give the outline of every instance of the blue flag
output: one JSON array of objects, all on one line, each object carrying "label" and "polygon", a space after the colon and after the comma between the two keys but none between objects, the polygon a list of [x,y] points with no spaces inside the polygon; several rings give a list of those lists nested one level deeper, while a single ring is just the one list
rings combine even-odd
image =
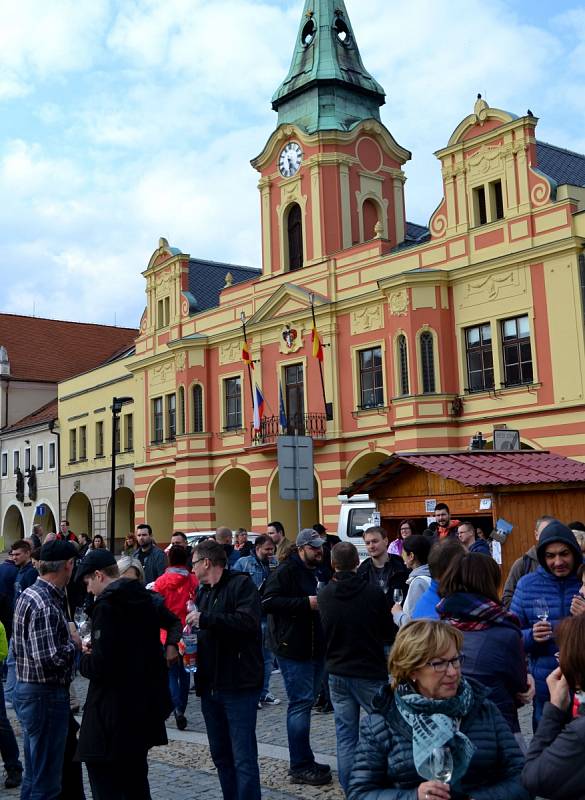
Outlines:
[{"label": "blue flag", "polygon": [[285,407],[282,388],[282,385],[279,380],[279,420],[280,424],[283,429],[287,429],[288,425],[287,417]]}]

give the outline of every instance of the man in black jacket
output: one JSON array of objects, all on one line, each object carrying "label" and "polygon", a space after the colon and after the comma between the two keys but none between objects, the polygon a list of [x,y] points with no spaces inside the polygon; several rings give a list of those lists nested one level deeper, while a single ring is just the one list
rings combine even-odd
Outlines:
[{"label": "man in black jacket", "polygon": [[351,542],[342,542],[333,547],[331,555],[334,577],[319,594],[318,603],[326,641],[326,668],[329,674],[329,685],[335,716],[339,781],[346,794],[355,750],[359,734],[360,708],[372,714],[372,699],[387,682],[388,676],[384,650],[385,642],[393,641],[397,630],[381,587],[367,583],[357,575],[359,556],[356,548]]},{"label": "man in black jacket", "polygon": [[197,544],[193,560],[193,569],[201,585],[197,598],[198,610],[187,615],[187,622],[198,628],[198,669],[196,675],[197,694],[201,697],[201,708],[205,721],[212,758],[216,767],[225,800],[260,800],[261,795],[256,737],[255,732],[258,704],[263,681],[263,667],[260,599],[256,587],[248,574],[226,570],[226,553],[224,547],[216,541],[210,539]]},{"label": "man in black jacket", "polygon": [[369,557],[362,562],[358,570],[358,574],[365,582],[381,587],[386,597],[390,609],[394,603],[393,591],[398,588],[406,597],[407,589],[406,580],[409,572],[400,556],[388,554],[388,534],[383,528],[376,526],[367,529],[363,535],[364,541]]},{"label": "man in black jacket", "polygon": [[296,538],[298,552],[289,557],[267,580],[264,588],[262,606],[268,614],[268,634],[269,647],[276,655],[284,680],[288,698],[287,729],[290,759],[290,773],[292,782],[314,785],[324,785],[332,780],[329,766],[316,763],[310,744],[310,726],[311,710],[320,688],[324,669],[324,636],[317,604],[317,569],[322,563],[324,541],[314,529],[303,529]]},{"label": "man in black jacket", "polygon": [[[115,557],[106,549],[89,552],[78,568],[78,579],[83,578],[89,592],[97,598],[92,613],[91,645],[85,648],[79,670],[90,682],[80,730],[77,759],[86,763],[94,800],[127,800],[150,797],[147,755],[150,747],[167,744],[165,721],[172,711],[167,672],[161,648],[159,622],[150,594],[138,581],[120,579]],[[123,676],[131,677],[131,690]]]}]

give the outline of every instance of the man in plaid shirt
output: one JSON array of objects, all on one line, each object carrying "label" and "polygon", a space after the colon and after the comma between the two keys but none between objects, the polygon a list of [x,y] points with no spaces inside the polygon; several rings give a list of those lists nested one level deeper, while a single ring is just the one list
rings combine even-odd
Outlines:
[{"label": "man in plaid shirt", "polygon": [[62,770],[69,717],[69,686],[71,682],[76,651],[80,646],[79,636],[71,631],[65,615],[65,588],[71,577],[74,568],[76,549],[71,542],[54,540],[43,545],[40,555],[39,578],[20,595],[15,609],[13,635],[13,642],[17,680],[14,698],[14,706],[23,731],[25,766],[21,797],[33,800],[52,800],[60,795]]}]

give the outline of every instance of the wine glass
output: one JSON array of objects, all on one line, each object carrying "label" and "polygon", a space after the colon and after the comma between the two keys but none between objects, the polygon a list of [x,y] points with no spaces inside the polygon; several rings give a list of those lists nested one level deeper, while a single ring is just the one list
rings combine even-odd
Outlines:
[{"label": "wine glass", "polygon": [[537,617],[540,621],[544,622],[548,621],[549,615],[549,608],[547,602],[545,598],[536,598],[534,602],[534,611]]},{"label": "wine glass", "polygon": [[388,586],[386,581],[384,577],[378,579],[378,583],[380,587],[385,594],[388,592]]},{"label": "wine glass", "polygon": [[397,588],[393,590],[393,599],[395,604],[401,605],[403,600],[403,593],[401,589]]},{"label": "wine glass", "polygon": [[446,784],[451,780],[453,769],[453,759],[451,751],[448,746],[434,748],[431,755],[431,769],[434,779]]},{"label": "wine glass", "polygon": [[87,620],[87,615],[82,607],[75,608],[74,617],[74,621],[78,631]]}]

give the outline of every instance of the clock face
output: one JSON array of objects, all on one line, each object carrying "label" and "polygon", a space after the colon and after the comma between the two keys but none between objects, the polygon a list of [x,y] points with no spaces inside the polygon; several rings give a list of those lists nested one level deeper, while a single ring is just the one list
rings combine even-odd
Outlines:
[{"label": "clock face", "polygon": [[297,142],[289,142],[282,151],[279,158],[279,168],[283,177],[291,177],[297,173],[301,165],[303,154],[301,147]]}]

